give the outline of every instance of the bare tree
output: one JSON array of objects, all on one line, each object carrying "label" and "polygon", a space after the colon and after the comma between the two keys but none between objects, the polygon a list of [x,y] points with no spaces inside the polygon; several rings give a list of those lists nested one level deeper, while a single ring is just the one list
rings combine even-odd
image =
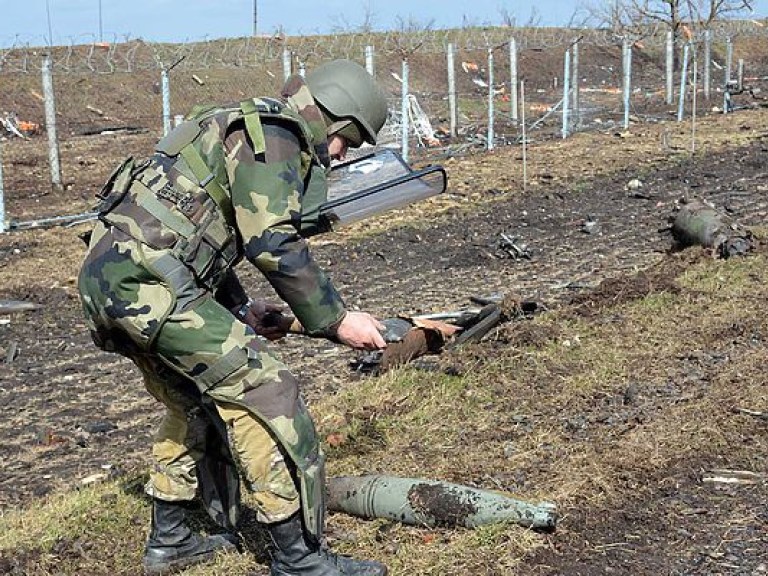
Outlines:
[{"label": "bare tree", "polygon": [[656,27],[660,25],[671,31],[676,39],[679,35],[684,25],[707,28],[715,21],[752,10],[756,0],[631,0],[595,1],[587,0],[583,8],[591,24],[610,28],[616,35],[639,37],[647,36]]}]

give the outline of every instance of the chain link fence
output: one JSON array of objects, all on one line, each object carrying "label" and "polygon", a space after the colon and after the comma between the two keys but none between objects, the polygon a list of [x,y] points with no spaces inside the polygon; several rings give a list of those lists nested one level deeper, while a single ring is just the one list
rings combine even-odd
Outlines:
[{"label": "chain link fence", "polygon": [[[366,65],[389,94],[391,117],[380,138],[385,145],[399,146],[407,153],[437,155],[520,143],[524,131],[528,142],[565,137],[579,131],[625,129],[630,123],[663,121],[688,116],[695,102],[698,113],[722,112],[724,106],[751,105],[762,98],[761,85],[768,77],[768,34],[760,22],[721,22],[704,34],[692,34],[671,45],[668,33],[653,30],[643,37],[623,38],[605,29],[477,28],[446,31],[413,30],[376,34],[351,34],[309,37],[255,37],[176,44],[154,44],[139,40],[105,43],[73,39],[71,45],[40,49],[17,41],[0,52],[0,115],[9,137],[14,128],[27,137],[44,138],[55,118],[57,142],[117,131],[146,131],[160,136],[175,116],[187,113],[196,104],[233,102],[257,95],[276,95],[288,73],[302,73],[333,58],[348,58]],[[51,73],[56,113],[46,118],[46,101],[54,98],[43,89],[46,61]],[[60,171],[71,174],[77,167],[63,166]],[[725,92],[727,79],[736,80]]]}]

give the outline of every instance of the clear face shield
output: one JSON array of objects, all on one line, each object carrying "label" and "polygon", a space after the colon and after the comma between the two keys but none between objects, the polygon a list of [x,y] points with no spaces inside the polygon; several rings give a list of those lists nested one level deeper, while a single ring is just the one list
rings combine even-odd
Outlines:
[{"label": "clear face shield", "polygon": [[431,166],[414,172],[395,150],[384,149],[369,155],[334,166],[327,177],[328,188],[327,195],[323,202],[305,208],[302,218],[303,235],[308,236],[337,229],[339,227],[399,208],[444,192],[447,184],[447,175],[441,166]]}]

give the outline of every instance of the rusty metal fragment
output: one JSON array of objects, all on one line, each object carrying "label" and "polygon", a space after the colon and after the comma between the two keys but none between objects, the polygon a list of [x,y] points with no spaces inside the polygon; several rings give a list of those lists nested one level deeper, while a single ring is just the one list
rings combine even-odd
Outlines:
[{"label": "rusty metal fragment", "polygon": [[511,522],[525,527],[543,531],[554,531],[557,521],[556,506],[548,501],[535,504],[516,499],[505,493],[478,489],[452,483],[420,479],[378,475],[354,477],[350,476],[328,478],[328,510],[346,513],[365,518],[386,518],[411,525],[426,526],[465,527],[470,528],[500,522]]},{"label": "rusty metal fragment", "polygon": [[671,231],[677,246],[681,248],[697,245],[710,249],[722,259],[745,254],[755,248],[755,240],[751,232],[740,226],[714,207],[700,200],[691,200],[681,205],[677,213],[671,216],[672,226]]}]

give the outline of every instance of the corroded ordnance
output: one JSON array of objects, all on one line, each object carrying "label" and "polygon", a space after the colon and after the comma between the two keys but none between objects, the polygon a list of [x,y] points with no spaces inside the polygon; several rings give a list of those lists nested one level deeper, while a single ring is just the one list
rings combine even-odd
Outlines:
[{"label": "corroded ordnance", "polygon": [[512,522],[528,528],[551,532],[556,528],[557,516],[555,505],[545,502],[534,504],[515,499],[503,493],[473,488],[461,485],[437,481],[376,475],[355,477],[336,477],[328,479],[328,509],[366,518],[386,518],[413,525],[428,526],[460,526],[472,528],[482,525],[500,522]]},{"label": "corroded ordnance", "polygon": [[672,235],[679,246],[684,247],[698,245],[715,250],[720,256],[725,258],[746,253],[754,247],[754,241],[750,232],[729,221],[727,217],[715,208],[700,201],[694,200],[682,205],[680,209],[672,218]]}]

